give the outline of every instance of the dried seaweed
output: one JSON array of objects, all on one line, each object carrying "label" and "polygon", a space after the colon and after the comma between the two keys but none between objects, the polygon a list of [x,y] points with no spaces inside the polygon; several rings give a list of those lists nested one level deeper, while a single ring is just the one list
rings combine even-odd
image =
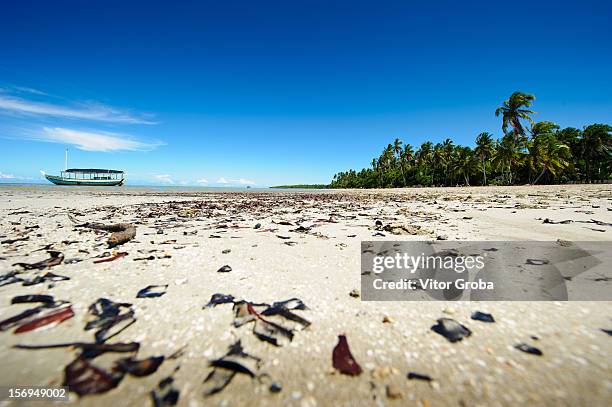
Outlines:
[{"label": "dried seaweed", "polygon": [[437,324],[432,326],[431,330],[445,337],[448,341],[453,342],[461,341],[462,339],[471,335],[472,333],[469,329],[458,322],[452,319],[448,318],[441,318],[437,320]]},{"label": "dried seaweed", "polygon": [[362,369],[353,356],[351,352],[345,335],[339,335],[337,344],[333,350],[332,355],[332,361],[333,367],[342,373],[345,374],[354,376],[362,373]]},{"label": "dried seaweed", "polygon": [[542,356],[543,352],[539,349],[537,348],[524,343],[520,343],[516,345],[514,345],[514,348],[526,353],[538,356]]},{"label": "dried seaweed", "polygon": [[27,322],[20,325],[14,332],[16,334],[27,332],[41,328],[52,324],[55,325],[59,324],[66,320],[71,318],[74,316],[74,312],[69,304],[58,309],[55,309],[37,318],[35,318]]},{"label": "dried seaweed", "polygon": [[27,263],[21,262],[13,264],[13,266],[17,266],[21,267],[26,270],[31,270],[36,269],[41,270],[55,266],[61,264],[64,258],[64,256],[61,252],[57,251],[50,251],[46,252],[51,256],[47,259],[34,263]]},{"label": "dried seaweed", "polygon": [[70,347],[81,349],[84,355],[97,355],[108,352],[119,353],[125,353],[138,352],[140,344],[136,342],[120,343],[107,344],[103,343],[70,342],[68,343],[64,343],[44,345],[30,345],[18,344],[13,347],[17,349],[35,350],[44,349],[52,349]]},{"label": "dried seaweed", "polygon": [[103,393],[117,387],[125,374],[121,371],[107,371],[92,364],[89,359],[79,355],[75,360],[65,367],[63,385],[68,386],[70,390],[76,393],[80,396],[91,394]]},{"label": "dried seaweed", "polygon": [[[28,309],[12,317],[10,317],[0,322],[0,331],[4,331],[16,326],[15,334],[23,333],[53,324],[56,325],[72,317],[74,314],[69,303],[64,301],[57,301],[50,303],[44,303],[36,307]],[[19,302],[22,299],[17,297]]]},{"label": "dried seaweed", "polygon": [[204,394],[208,396],[216,393],[224,389],[231,381],[237,373],[245,374],[251,377],[256,377],[258,373],[261,359],[255,356],[245,353],[239,339],[238,341],[231,345],[228,352],[221,358],[211,361],[210,365],[215,368],[209,374],[204,381],[205,389]]},{"label": "dried seaweed", "polygon": [[235,299],[232,295],[227,295],[219,293],[214,293],[211,297],[210,301],[205,305],[205,308],[211,308],[216,306],[217,305],[229,303],[233,303]]},{"label": "dried seaweed", "polygon": [[21,272],[13,271],[12,271],[1,275],[0,276],[0,287],[11,284],[25,281],[21,278],[16,276]]},{"label": "dried seaweed", "polygon": [[40,276],[37,276],[30,280],[23,280],[22,286],[30,286],[35,285],[49,281],[63,281],[70,280],[70,277],[65,276],[56,274],[51,272],[48,272]]},{"label": "dried seaweed", "polygon": [[92,263],[96,264],[110,262],[119,259],[128,255],[128,253],[126,252],[119,252],[114,255],[110,257],[106,257],[98,260],[96,260]]},{"label": "dried seaweed", "polygon": [[150,285],[140,290],[137,294],[137,298],[155,298],[163,296],[166,292],[168,285]]},{"label": "dried seaweed", "polygon": [[483,322],[490,323],[494,323],[495,321],[494,317],[490,314],[479,311],[475,311],[471,316],[471,319],[476,320]]},{"label": "dried seaweed", "polygon": [[180,394],[180,392],[173,386],[174,378],[171,376],[165,378],[159,382],[157,388],[151,391],[150,393],[153,403],[155,407],[160,407],[173,406],[177,404]]},{"label": "dried seaweed", "polygon": [[414,372],[409,372],[407,376],[408,379],[411,380],[418,380],[430,382],[433,380],[431,377],[427,375]]},{"label": "dried seaweed", "polygon": [[116,303],[110,300],[104,298],[100,298],[89,307],[89,313],[97,318],[90,321],[85,325],[85,330],[98,329],[95,334],[96,341],[102,343],[120,333],[135,322],[134,312],[129,303]]},{"label": "dried seaweed", "polygon": [[136,360],[132,357],[119,359],[115,363],[115,369],[128,373],[133,376],[140,377],[149,375],[157,371],[158,367],[162,364],[164,360],[164,356],[155,356],[140,360]]},{"label": "dried seaweed", "polygon": [[49,295],[22,295],[18,296],[12,297],[11,304],[26,303],[32,303],[39,302],[47,304],[51,304],[55,303],[53,296]]}]

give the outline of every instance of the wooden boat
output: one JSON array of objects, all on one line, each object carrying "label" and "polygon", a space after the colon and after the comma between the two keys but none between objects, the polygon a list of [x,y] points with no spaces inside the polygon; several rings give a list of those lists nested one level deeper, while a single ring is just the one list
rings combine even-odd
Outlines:
[{"label": "wooden boat", "polygon": [[124,184],[125,180],[125,174],[123,171],[104,169],[81,169],[76,168],[72,169],[68,169],[60,172],[60,176],[56,176],[44,174],[45,178],[54,184],[59,185],[72,185],[95,186],[120,186]]},{"label": "wooden boat", "polygon": [[84,169],[76,168],[68,169],[68,150],[66,147],[65,154],[65,170],[60,172],[60,176],[49,175],[41,170],[41,174],[48,180],[54,184],[59,185],[73,185],[96,186],[122,186],[125,182],[126,179],[124,171],[104,169]]}]

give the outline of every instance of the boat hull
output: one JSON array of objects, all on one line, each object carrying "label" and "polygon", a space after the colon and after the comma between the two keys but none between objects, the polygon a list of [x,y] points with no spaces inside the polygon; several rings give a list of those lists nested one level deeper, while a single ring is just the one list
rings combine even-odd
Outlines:
[{"label": "boat hull", "polygon": [[68,179],[50,175],[45,175],[45,178],[51,182],[56,185],[71,186],[120,186],[124,184],[125,179],[113,180],[94,180],[72,179]]}]

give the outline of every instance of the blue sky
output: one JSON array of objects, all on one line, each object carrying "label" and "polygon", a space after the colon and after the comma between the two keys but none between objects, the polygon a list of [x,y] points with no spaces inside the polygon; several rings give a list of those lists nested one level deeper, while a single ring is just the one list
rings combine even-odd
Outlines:
[{"label": "blue sky", "polygon": [[70,165],[126,169],[132,183],[268,186],[276,184],[329,182],[335,172],[367,166],[386,144],[397,137],[416,146],[426,140],[440,141],[446,138],[469,145],[480,131],[501,135],[500,122],[493,114],[496,107],[516,89],[536,94],[536,118],[578,128],[595,122],[612,123],[612,7],[608,1],[552,2],[461,2],[257,1],[142,2],[22,1],[3,4],[0,20],[0,182],[39,179],[39,169],[54,173],[63,168],[63,148],[70,147]]}]

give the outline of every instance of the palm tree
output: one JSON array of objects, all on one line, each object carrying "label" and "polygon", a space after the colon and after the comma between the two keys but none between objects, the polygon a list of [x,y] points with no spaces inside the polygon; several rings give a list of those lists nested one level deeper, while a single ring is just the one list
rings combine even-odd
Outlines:
[{"label": "palm tree", "polygon": [[506,178],[508,184],[512,184],[513,180],[513,168],[520,158],[520,152],[517,146],[517,140],[513,133],[511,132],[502,137],[501,141],[498,141],[495,148],[496,152],[493,161],[493,166],[502,172],[502,176]]},{"label": "palm tree", "polygon": [[529,144],[530,162],[530,168],[541,171],[532,184],[536,184],[545,173],[547,171],[556,176],[558,171],[568,167],[571,156],[569,147],[558,140],[555,133],[560,127],[552,122],[545,121],[536,123],[532,126],[532,138]]},{"label": "palm tree", "polygon": [[494,153],[494,146],[493,139],[491,134],[487,132],[483,132],[478,135],[476,139],[476,143],[475,154],[480,157],[482,169],[483,177],[483,185],[487,185],[486,166],[486,161],[492,157]]},{"label": "palm tree", "polygon": [[397,158],[401,172],[403,181],[403,186],[406,186],[406,179],[403,164],[402,155],[403,151],[402,146],[402,141],[398,138],[396,138],[393,145],[393,150]]},{"label": "palm tree", "polygon": [[470,175],[477,171],[477,161],[473,158],[475,158],[472,151],[469,147],[460,146],[456,148],[455,158],[453,164],[453,170],[458,174],[462,175],[464,179],[466,186],[470,185],[469,181]]},{"label": "palm tree", "polygon": [[594,124],[584,128],[582,138],[582,146],[583,154],[586,164],[587,181],[593,180],[592,168],[597,165],[597,175],[598,179],[602,179],[602,166],[609,169],[612,162],[612,126],[603,124]]},{"label": "palm tree", "polygon": [[408,167],[408,173],[410,174],[412,171],[414,155],[414,150],[411,144],[406,144],[405,143],[404,148],[402,155],[402,162],[406,163]]},{"label": "palm tree", "polygon": [[446,186],[448,182],[448,168],[451,162],[455,146],[454,147],[453,141],[448,138],[442,143],[443,151],[444,151],[442,160],[443,162],[445,178],[444,181],[444,185]]},{"label": "palm tree", "polygon": [[422,143],[422,144],[416,154],[416,159],[419,167],[425,167],[419,169],[422,170],[422,175],[427,176],[427,173],[430,169],[432,157],[432,153],[433,143],[429,141]]},{"label": "palm tree", "polygon": [[[378,161],[376,159],[372,159],[371,166],[372,164],[372,169],[375,175],[375,177],[378,172]],[[379,182],[379,187],[381,187],[380,183]]]},{"label": "palm tree", "polygon": [[531,94],[527,94],[517,91],[512,94],[509,99],[503,102],[502,106],[498,107],[495,112],[496,116],[502,115],[502,129],[504,134],[508,134],[508,126],[512,127],[514,134],[517,138],[522,137],[526,137],[524,129],[521,123],[521,120],[525,120],[533,124],[533,120],[530,115],[537,113],[528,109],[535,99],[535,96]]}]

